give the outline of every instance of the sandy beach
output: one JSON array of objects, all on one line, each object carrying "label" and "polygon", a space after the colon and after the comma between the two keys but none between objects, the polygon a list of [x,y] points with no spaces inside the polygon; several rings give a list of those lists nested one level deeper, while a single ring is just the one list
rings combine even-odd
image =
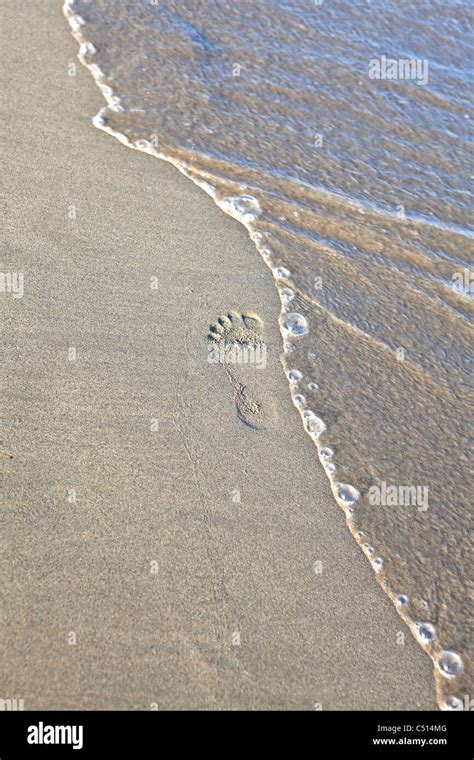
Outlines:
[{"label": "sandy beach", "polygon": [[[5,0],[3,40],[6,93],[4,108],[8,146],[5,169],[6,201],[3,271],[24,273],[24,295],[2,294],[6,321],[3,538],[2,565],[2,637],[0,697],[24,699],[25,709],[294,709],[353,710],[436,709],[432,665],[378,585],[372,569],[348,531],[312,443],[303,430],[280,362],[279,299],[272,279],[242,225],[226,216],[206,194],[166,163],[125,147],[90,124],[104,100],[87,71],[81,66],[58,0],[32,4]],[[267,351],[265,368],[241,367],[233,384],[221,365],[207,361],[209,326],[228,311],[258,314]],[[236,412],[236,384],[264,413],[252,428]]]}]

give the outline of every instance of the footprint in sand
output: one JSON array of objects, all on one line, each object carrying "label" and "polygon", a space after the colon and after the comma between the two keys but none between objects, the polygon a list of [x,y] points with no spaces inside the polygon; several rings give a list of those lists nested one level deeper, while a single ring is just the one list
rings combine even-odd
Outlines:
[{"label": "footprint in sand", "polygon": [[265,387],[265,369],[267,365],[267,347],[263,339],[263,322],[257,314],[249,311],[241,313],[229,311],[226,315],[219,317],[217,321],[209,326],[209,336],[208,359],[210,363],[218,363],[223,366],[231,383],[238,417],[247,426],[254,429],[267,428],[275,419],[274,408]]}]

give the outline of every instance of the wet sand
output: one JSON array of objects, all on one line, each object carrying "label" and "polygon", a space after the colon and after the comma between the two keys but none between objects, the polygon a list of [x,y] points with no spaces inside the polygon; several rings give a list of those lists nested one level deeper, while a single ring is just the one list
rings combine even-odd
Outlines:
[{"label": "wet sand", "polygon": [[[4,271],[24,272],[24,297],[3,296],[7,313],[7,354],[5,378],[5,504],[3,516],[2,698],[24,698],[25,709],[294,709],[435,709],[431,664],[376,583],[371,568],[350,535],[309,437],[304,433],[280,363],[279,300],[269,274],[242,226],[224,215],[207,196],[168,165],[125,148],[89,124],[103,103],[99,92],[76,58],[77,44],[69,37],[59,3],[49,0],[38,7],[7,0],[4,36],[7,91],[7,216]],[[234,390],[223,367],[207,362],[208,326],[230,309],[258,313],[268,354],[265,370],[247,367],[240,380],[267,413],[255,430],[236,415]]]}]

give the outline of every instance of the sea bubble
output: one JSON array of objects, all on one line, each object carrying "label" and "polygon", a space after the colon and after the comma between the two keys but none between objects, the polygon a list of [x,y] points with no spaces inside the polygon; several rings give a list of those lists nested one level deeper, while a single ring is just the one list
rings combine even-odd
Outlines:
[{"label": "sea bubble", "polygon": [[437,666],[442,675],[449,678],[458,675],[463,669],[463,664],[460,656],[454,652],[449,650],[442,650],[439,654],[437,662]]},{"label": "sea bubble", "polygon": [[294,291],[292,289],[285,287],[287,288],[283,288],[279,289],[279,293],[282,300],[286,303],[287,303],[294,299],[295,295]]},{"label": "sea bubble", "polygon": [[274,276],[278,279],[291,277],[291,273],[287,268],[283,267],[276,267],[273,271]]},{"label": "sea bubble", "polygon": [[134,144],[136,148],[142,151],[147,152],[151,152],[153,149],[152,143],[145,139],[138,139]]},{"label": "sea bubble", "polygon": [[407,596],[403,594],[399,594],[396,598],[396,604],[399,606],[407,606],[409,601],[409,600]]},{"label": "sea bubble", "polygon": [[374,568],[376,572],[380,572],[383,568],[384,564],[383,558],[379,557],[377,557],[372,560],[372,565]]},{"label": "sea bubble", "polygon": [[78,32],[85,23],[84,19],[79,15],[77,14],[70,18],[69,22],[73,31]]},{"label": "sea bubble", "polygon": [[305,405],[306,403],[306,399],[302,394],[298,394],[293,397],[293,402],[296,406],[301,407]]},{"label": "sea bubble", "polygon": [[101,111],[99,114],[95,115],[92,119],[92,124],[96,127],[101,128],[105,126],[106,122],[104,117],[103,117]]},{"label": "sea bubble", "polygon": [[250,195],[242,195],[240,196],[228,197],[224,198],[221,204],[223,209],[236,218],[243,222],[249,222],[256,221],[261,214],[260,204],[256,198]]},{"label": "sea bubble", "polygon": [[356,503],[360,495],[358,491],[352,485],[348,484],[338,483],[337,486],[337,498],[345,504],[351,505]]},{"label": "sea bubble", "polygon": [[316,415],[312,410],[305,410],[302,415],[305,425],[306,430],[314,437],[319,437],[326,429],[326,425],[323,420]]},{"label": "sea bubble", "polygon": [[288,379],[290,383],[295,385],[299,383],[302,379],[303,375],[299,370],[295,369],[288,372]]},{"label": "sea bubble", "polygon": [[446,699],[442,707],[442,710],[447,711],[464,711],[464,704],[462,700],[457,697],[453,695],[449,695]]},{"label": "sea bubble", "polygon": [[330,458],[334,455],[334,451],[330,448],[329,447],[325,447],[320,450],[319,454],[322,459],[326,460]]},{"label": "sea bubble", "polygon": [[306,420],[306,430],[314,437],[319,437],[326,429],[326,425],[322,419],[316,416],[314,416]]},{"label": "sea bubble", "polygon": [[414,627],[415,633],[417,638],[420,642],[425,644],[430,643],[436,638],[436,632],[433,625],[431,623],[423,622],[415,622]]},{"label": "sea bubble", "polygon": [[110,98],[109,103],[110,108],[115,112],[124,112],[125,110],[124,106],[122,105],[119,97],[115,96],[114,96]]},{"label": "sea bubble", "polygon": [[298,313],[293,312],[286,315],[284,320],[283,325],[287,333],[293,336],[302,336],[308,332],[308,325],[307,321],[304,316]]},{"label": "sea bubble", "polygon": [[94,46],[91,42],[85,42],[80,45],[80,49],[79,51],[80,55],[84,56],[90,54],[88,55],[92,55],[97,52],[95,47]]}]

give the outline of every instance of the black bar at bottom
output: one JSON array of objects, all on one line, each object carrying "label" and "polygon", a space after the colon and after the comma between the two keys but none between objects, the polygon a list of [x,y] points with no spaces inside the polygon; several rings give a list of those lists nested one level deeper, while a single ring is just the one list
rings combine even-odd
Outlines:
[{"label": "black bar at bottom", "polygon": [[185,750],[221,756],[241,750],[247,754],[256,750],[256,740],[266,755],[273,747],[283,754],[287,745],[293,756],[300,750],[328,758],[334,752],[366,753],[373,757],[396,757],[400,755],[415,758],[439,757],[472,758],[472,717],[471,713],[423,712],[274,712],[268,711],[250,712],[226,711],[204,712],[86,712],[28,711],[30,712],[0,712],[0,760],[16,760],[23,757],[102,757],[107,758],[116,753],[121,757],[130,753],[137,757],[166,755]]}]

